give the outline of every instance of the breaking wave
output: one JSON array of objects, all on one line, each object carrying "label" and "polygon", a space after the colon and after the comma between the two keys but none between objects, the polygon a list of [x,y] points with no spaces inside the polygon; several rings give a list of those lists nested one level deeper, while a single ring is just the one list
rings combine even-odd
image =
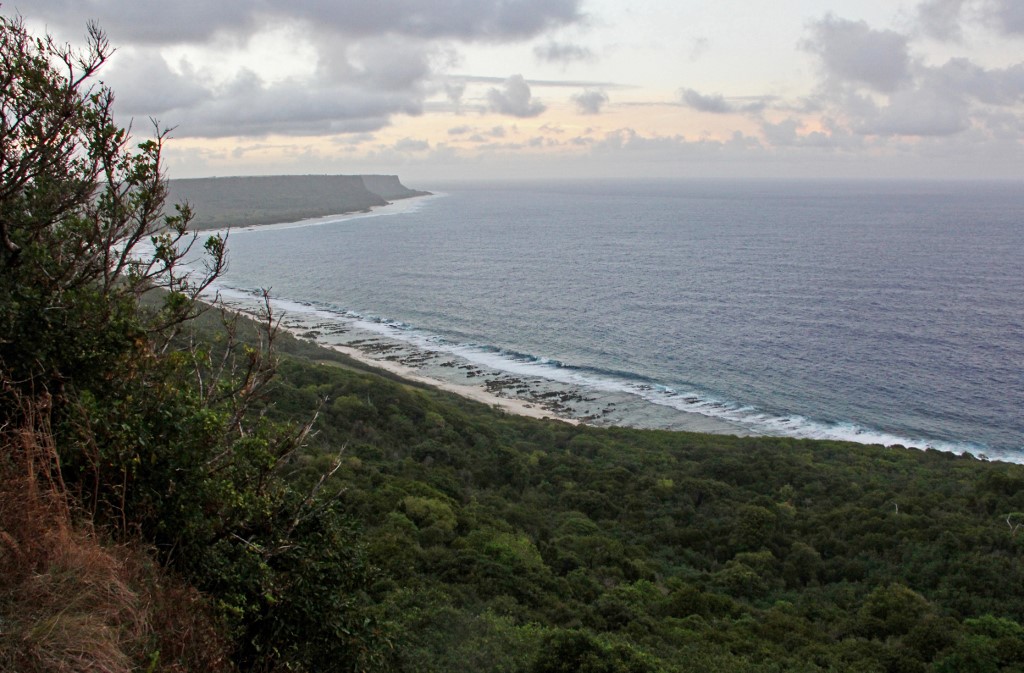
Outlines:
[{"label": "breaking wave", "polygon": [[[465,362],[498,373],[534,378],[575,388],[585,394],[589,392],[621,393],[660,407],[723,421],[750,434],[807,439],[832,440],[936,450],[1015,462],[1024,460],[1012,452],[993,450],[981,444],[940,440],[885,431],[850,421],[828,422],[794,414],[780,415],[693,387],[667,385],[627,372],[577,367],[559,360],[485,344],[452,342],[439,335],[422,332],[411,325],[384,317],[369,316],[346,310],[299,301],[275,298],[272,302],[275,309],[286,314],[295,326],[311,329],[329,326],[377,336],[429,353],[456,357]],[[259,292],[219,287],[220,296],[230,305],[245,305],[259,297]]]}]

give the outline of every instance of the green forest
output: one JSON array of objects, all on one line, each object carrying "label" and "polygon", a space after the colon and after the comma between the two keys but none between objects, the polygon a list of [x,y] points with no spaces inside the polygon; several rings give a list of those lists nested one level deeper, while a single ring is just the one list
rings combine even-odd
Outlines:
[{"label": "green forest", "polygon": [[[530,673],[1024,671],[1024,467],[938,452],[831,442],[589,427],[515,417],[462,398],[392,377],[282,332],[270,306],[250,321],[198,301],[227,262],[223,238],[194,236],[187,204],[166,213],[167,184],[160,162],[166,131],[138,144],[113,121],[113,93],[94,81],[111,48],[94,26],[81,52],[30,34],[19,20],[0,18],[0,151],[0,671],[500,671]],[[207,263],[199,272],[185,270],[180,261],[202,251]],[[128,251],[146,242],[152,252],[138,257]]]}]

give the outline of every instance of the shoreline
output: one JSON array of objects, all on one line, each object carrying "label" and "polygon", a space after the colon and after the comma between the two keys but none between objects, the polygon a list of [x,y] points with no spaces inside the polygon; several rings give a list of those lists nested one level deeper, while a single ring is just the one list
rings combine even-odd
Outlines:
[{"label": "shoreline", "polygon": [[[411,366],[392,360],[374,358],[367,352],[350,345],[326,343],[308,336],[308,327],[287,325],[282,322],[278,326],[299,340],[311,341],[320,347],[333,350],[347,356],[365,366],[392,374],[401,378],[438,389],[513,414],[538,420],[553,420],[579,426],[580,420],[542,405],[534,404],[522,399],[503,396],[489,390],[485,384],[462,384],[424,375]],[[385,205],[363,210],[292,221],[213,229],[200,229],[195,233],[229,236],[259,231],[282,230],[327,225],[365,218],[401,214],[412,212],[427,200],[447,196],[442,192],[429,192],[394,200]],[[220,298],[218,307],[250,319],[257,319],[253,311],[241,306],[230,306]],[[285,310],[281,318],[289,315]]]},{"label": "shoreline", "polygon": [[[462,363],[458,365],[448,362],[438,365],[466,370],[467,382],[456,381],[435,368],[435,376],[422,373],[423,359],[445,359],[444,353],[431,352],[424,358],[415,346],[404,344],[416,353],[404,357],[392,355],[393,345],[380,345],[391,340],[382,333],[367,334],[368,340],[345,343],[324,340],[317,326],[280,307],[278,313],[282,319],[290,316],[300,322],[288,325],[283,321],[278,325],[294,337],[343,354],[365,366],[383,371],[406,380],[438,389],[513,414],[537,420],[554,420],[573,425],[591,425],[597,427],[659,427],[670,430],[726,435],[749,436],[750,432],[739,425],[693,412],[678,410],[671,412],[680,419],[672,424],[646,423],[648,414],[642,413],[632,422],[621,416],[621,411],[638,403],[634,395],[620,392],[589,394],[576,385],[489,367],[476,362]],[[364,218],[413,213],[428,201],[449,196],[444,192],[427,192],[363,210],[283,222],[245,225],[240,227],[200,230],[195,233],[227,237],[265,231],[284,230],[336,224]],[[218,304],[222,308],[251,319],[255,318],[255,310],[244,303],[227,303],[222,292],[225,288],[217,288]],[[658,416],[658,411],[650,408],[649,416]],[[327,334],[339,334],[331,329]]]},{"label": "shoreline", "polygon": [[[500,396],[487,390],[485,386],[475,384],[463,385],[422,375],[413,368],[398,362],[372,358],[365,352],[351,346],[326,344],[313,340],[318,346],[336,351],[364,365],[390,373],[404,379],[429,386],[513,414],[539,420],[552,420],[564,422],[573,425],[580,425],[580,420],[560,415],[548,409],[534,405],[520,399]],[[301,328],[281,326],[297,339],[310,340],[300,333]],[[252,315],[243,312],[248,318]]]},{"label": "shoreline", "polygon": [[168,203],[189,203],[194,215],[191,225],[192,230],[212,230],[331,217],[382,207],[394,202],[427,194],[427,192],[407,188],[397,175],[358,174],[354,175],[301,175],[280,175],[228,176],[177,179],[168,181]]},{"label": "shoreline", "polygon": [[216,228],[200,229],[197,231],[207,235],[218,234],[246,234],[252,232],[272,232],[272,230],[293,229],[309,226],[319,226],[369,217],[381,217],[387,215],[397,215],[414,212],[427,200],[442,198],[447,195],[440,193],[429,193],[427,194],[390,201],[382,206],[378,206],[329,215],[324,215],[280,222],[268,222],[264,224],[246,224]]},{"label": "shoreline", "polygon": [[438,192],[396,199],[380,206],[375,206],[365,209],[340,213],[324,216],[261,224],[249,224],[232,227],[204,228],[189,230],[202,235],[233,235],[261,231],[283,230],[325,225],[372,217],[395,215],[414,212],[426,201],[447,196],[444,192]]},{"label": "shoreline", "polygon": [[[413,344],[401,342],[377,330],[369,331],[353,325],[339,326],[314,310],[310,313],[278,305],[274,311],[281,319],[278,326],[298,340],[345,355],[364,367],[397,377],[403,381],[426,386],[486,405],[502,412],[536,420],[549,420],[601,428],[613,427],[687,432],[711,435],[785,437],[818,441],[837,441],[919,451],[930,449],[958,455],[970,455],[976,459],[1019,464],[1023,462],[1017,455],[1001,452],[952,451],[931,445],[923,446],[900,442],[887,443],[836,437],[796,437],[782,433],[758,433],[724,420],[694,412],[667,408],[626,392],[581,389],[573,384],[489,367],[448,352],[425,350]],[[220,300],[219,307],[251,319],[255,317],[255,311],[239,301],[237,294],[234,301]],[[670,416],[676,420],[665,423]]]},{"label": "shoreline", "polygon": [[[426,385],[524,417],[557,420],[571,424],[604,427],[654,428],[724,435],[749,436],[751,432],[740,425],[701,414],[650,403],[637,393],[614,387],[605,388],[588,386],[584,383],[549,378],[541,373],[505,367],[489,358],[474,358],[472,352],[460,352],[460,348],[436,349],[413,343],[393,334],[387,325],[361,323],[358,319],[349,321],[300,303],[273,299],[275,313],[281,317],[280,326],[296,338],[345,355],[364,365],[415,383]],[[226,309],[252,316],[255,308],[248,293],[229,292],[220,296],[221,303]]]},{"label": "shoreline", "polygon": [[[725,402],[669,389],[665,392],[652,382],[609,381],[578,376],[572,367],[541,367],[533,360],[525,361],[457,342],[447,343],[413,331],[405,332],[406,325],[314,305],[298,298],[275,299],[275,312],[285,318],[281,326],[298,338],[341,353],[365,366],[414,383],[428,386],[523,417],[558,420],[573,424],[746,436],[756,435],[853,442],[864,445],[902,446],[919,450],[934,449],[956,454],[969,453],[984,459],[1020,462],[1016,455],[969,445],[950,446],[946,442],[893,434],[850,423],[826,423],[791,415],[772,420],[780,421],[765,432]],[[230,231],[239,235],[258,231],[318,226],[368,217],[413,212],[429,200],[416,197],[361,212],[266,225],[253,225]],[[252,290],[220,288],[227,291],[222,298],[235,297],[224,304],[227,309],[251,315]],[[448,196],[442,193],[429,198]]]}]

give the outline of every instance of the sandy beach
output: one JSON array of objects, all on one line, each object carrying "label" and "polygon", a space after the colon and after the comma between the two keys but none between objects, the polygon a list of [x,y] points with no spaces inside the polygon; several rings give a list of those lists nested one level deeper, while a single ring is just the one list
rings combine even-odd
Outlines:
[{"label": "sandy beach", "polygon": [[[740,426],[720,419],[649,402],[642,396],[643,388],[631,391],[618,386],[603,387],[574,381],[571,370],[557,372],[536,363],[517,362],[454,344],[422,343],[399,328],[388,324],[350,317],[303,303],[271,299],[273,310],[281,319],[280,327],[296,337],[339,352],[361,363],[407,380],[456,394],[506,412],[535,419],[549,419],[574,424],[651,428],[744,436],[750,432]],[[219,288],[217,304],[252,318],[263,303],[255,293]]]},{"label": "sandy beach", "polygon": [[[427,385],[500,409],[505,412],[536,419],[553,419],[572,424],[578,424],[579,420],[566,416],[560,416],[545,408],[539,407],[524,400],[500,396],[488,391],[484,385],[465,385],[424,376],[415,369],[399,362],[372,358],[363,351],[353,347],[341,345],[327,346],[366,365],[386,371],[408,380]],[[289,332],[300,338],[299,329],[287,328]]]},{"label": "sandy beach", "polygon": [[[382,370],[406,380],[427,385],[515,414],[536,419],[551,419],[573,424],[657,428],[723,434],[750,434],[741,427],[710,417],[650,403],[635,393],[612,387],[606,389],[550,378],[550,371],[535,365],[477,357],[478,353],[457,347],[445,348],[435,343],[424,345],[405,340],[399,331],[387,325],[355,320],[292,302],[271,300],[281,318],[281,327],[300,339],[311,340],[321,346],[344,354],[365,365]],[[253,315],[253,296],[227,294],[221,298],[228,308]]]}]

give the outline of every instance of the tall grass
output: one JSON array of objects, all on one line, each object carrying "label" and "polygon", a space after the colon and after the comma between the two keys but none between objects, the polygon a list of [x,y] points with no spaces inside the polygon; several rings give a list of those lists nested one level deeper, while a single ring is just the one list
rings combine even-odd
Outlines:
[{"label": "tall grass", "polygon": [[49,425],[49,398],[43,396],[30,400],[15,398],[21,409],[19,427],[0,427],[0,670],[23,673],[64,672],[117,673],[133,671],[230,670],[225,647],[208,616],[202,596],[160,570],[141,546],[104,544],[89,522],[76,516],[64,488],[58,454]]}]

